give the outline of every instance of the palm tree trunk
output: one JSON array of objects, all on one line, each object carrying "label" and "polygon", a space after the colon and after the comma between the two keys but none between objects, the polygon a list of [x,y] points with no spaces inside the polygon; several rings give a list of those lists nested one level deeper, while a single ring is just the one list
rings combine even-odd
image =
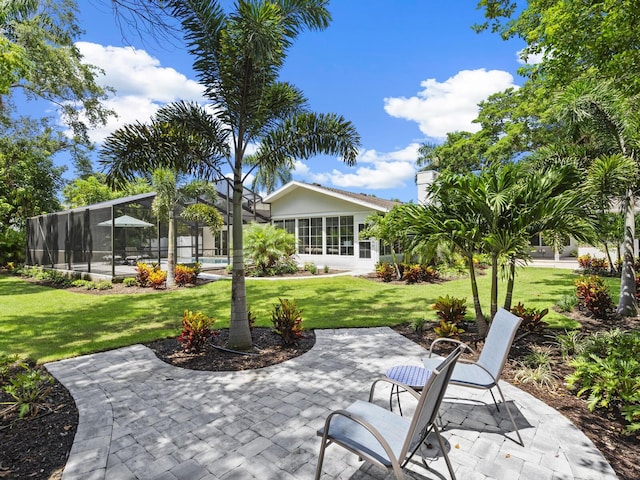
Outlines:
[{"label": "palm tree trunk", "polygon": [[392,246],[391,251],[392,255],[392,259],[394,266],[396,274],[397,279],[400,280],[402,276],[401,275],[397,261],[397,259],[395,251]]},{"label": "palm tree trunk", "polygon": [[240,169],[235,169],[232,202],[233,215],[232,220],[232,248],[233,254],[232,261],[231,316],[229,334],[228,347],[237,350],[249,350],[252,346],[252,339],[248,321],[245,280],[243,246],[242,196],[243,188],[241,177],[242,173]]},{"label": "palm tree trunk", "polygon": [[603,244],[607,258],[608,261],[610,266],[610,272],[613,276],[617,271],[616,267],[612,259],[608,245],[609,244],[605,241]]},{"label": "palm tree trunk", "polygon": [[468,256],[469,271],[471,282],[474,308],[475,312],[478,331],[478,336],[482,339],[486,337],[488,330],[488,325],[482,311],[482,308],[480,302],[477,282],[473,260],[473,256],[472,254]]},{"label": "palm tree trunk", "polygon": [[166,286],[171,287],[175,285],[175,217],[175,213],[172,205],[169,209],[168,217],[168,234],[167,245],[168,249],[167,256],[167,269]]},{"label": "palm tree trunk", "polygon": [[498,291],[498,255],[494,253],[492,255],[491,287],[491,300],[490,315],[491,321],[497,312],[498,307],[497,303]]},{"label": "palm tree trunk", "polygon": [[636,297],[636,288],[634,266],[634,239],[635,235],[634,200],[633,190],[629,190],[625,198],[624,209],[625,207],[625,225],[623,249],[623,262],[622,266],[620,295],[617,309],[617,313],[622,316],[636,316],[638,312]]},{"label": "palm tree trunk", "polygon": [[510,311],[513,297],[513,292],[515,277],[516,260],[514,256],[510,259],[509,270],[509,274],[507,282],[505,298],[504,307],[505,310]]}]

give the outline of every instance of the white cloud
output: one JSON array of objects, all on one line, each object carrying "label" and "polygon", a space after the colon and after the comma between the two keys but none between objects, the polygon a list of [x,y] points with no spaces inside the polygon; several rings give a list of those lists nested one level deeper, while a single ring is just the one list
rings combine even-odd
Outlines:
[{"label": "white cloud", "polygon": [[424,89],[412,97],[391,97],[385,98],[385,111],[391,116],[417,122],[422,133],[431,138],[444,138],[448,132],[461,131],[476,132],[481,126],[471,123],[478,115],[478,103],[494,93],[516,86],[512,75],[505,71],[495,70],[477,69],[479,70],[463,70],[443,82],[439,82],[435,79],[428,79],[420,83]]},{"label": "white cloud", "polygon": [[520,64],[527,65],[534,65],[538,64],[542,62],[544,58],[544,52],[534,54],[530,54],[525,56],[525,48],[516,52],[517,60]]},{"label": "white cloud", "polygon": [[143,50],[139,50],[132,47],[115,47],[86,42],[77,42],[76,45],[84,57],[85,62],[101,68],[105,74],[98,79],[99,84],[115,88],[116,93],[105,102],[105,106],[117,112],[118,118],[111,118],[106,126],[94,129],[90,133],[91,140],[99,143],[118,127],[137,121],[145,122],[163,105],[170,102],[180,100],[204,102],[203,89],[197,82],[189,79],[183,74],[170,67],[162,67],[159,60],[153,57]]},{"label": "white cloud", "polygon": [[360,152],[357,160],[358,164],[366,164],[366,166],[355,167],[355,171],[342,171],[335,169],[329,172],[316,173],[311,170],[308,164],[299,161],[295,162],[295,168],[293,172],[294,178],[301,178],[306,181],[345,188],[359,188],[375,190],[412,186],[416,170],[415,165],[419,143],[413,143],[406,147],[392,152],[382,153],[372,149]]}]

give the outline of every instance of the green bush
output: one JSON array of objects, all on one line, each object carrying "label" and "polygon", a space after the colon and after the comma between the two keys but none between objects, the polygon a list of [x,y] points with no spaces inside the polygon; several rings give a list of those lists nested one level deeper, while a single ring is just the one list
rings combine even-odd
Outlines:
[{"label": "green bush", "polygon": [[577,259],[579,266],[585,274],[600,275],[605,275],[609,272],[610,268],[609,262],[606,259],[593,257],[589,254],[581,256]]},{"label": "green bush", "polygon": [[592,412],[595,408],[618,409],[624,415],[627,425],[627,432],[636,432],[640,430],[640,331],[625,332],[619,329],[614,329],[607,332],[599,332],[586,337],[583,350],[568,364],[575,368],[575,372],[567,377],[567,387],[577,389],[577,396],[588,394],[588,407]]},{"label": "green bush", "polygon": [[[296,246],[294,235],[272,225],[261,225],[253,223],[244,231],[244,245],[246,258],[254,265],[256,272],[256,276],[267,276],[285,273],[291,273],[292,256],[295,254]],[[295,270],[297,272],[297,265],[294,260]]]},{"label": "green bush", "polygon": [[132,287],[137,285],[137,282],[135,278],[129,277],[123,279],[123,284],[127,287]]},{"label": "green bush", "polygon": [[111,281],[107,280],[102,280],[96,283],[95,284],[95,288],[98,290],[108,290],[113,288],[113,285]]},{"label": "green bush", "polygon": [[414,332],[418,334],[422,334],[424,331],[425,324],[427,323],[427,319],[425,318],[418,318],[420,319],[416,319],[411,322],[411,327]]},{"label": "green bush", "polygon": [[440,320],[438,326],[434,327],[434,331],[438,337],[454,338],[459,336],[462,332],[463,334],[465,330],[457,326],[455,323],[444,320]]},{"label": "green bush", "polygon": [[286,346],[294,345],[303,335],[302,319],[302,310],[297,307],[295,301],[286,299],[279,299],[279,304],[274,305],[274,310],[272,314],[273,331],[281,337]]},{"label": "green bush", "polygon": [[8,404],[10,409],[18,409],[19,418],[23,418],[29,415],[36,415],[39,410],[40,404],[49,393],[52,387],[53,379],[51,376],[37,369],[32,369],[22,363],[24,370],[11,376],[8,380],[7,384],[3,386],[3,390],[13,399]]},{"label": "green bush", "polygon": [[177,341],[182,345],[185,352],[190,353],[197,353],[201,352],[205,345],[207,340],[217,334],[210,328],[215,321],[213,318],[209,317],[200,311],[193,312],[186,309],[183,314],[182,323],[183,329]]},{"label": "green bush", "polygon": [[316,275],[318,270],[316,265],[312,262],[306,262],[304,265],[304,270],[309,272],[313,275]]}]

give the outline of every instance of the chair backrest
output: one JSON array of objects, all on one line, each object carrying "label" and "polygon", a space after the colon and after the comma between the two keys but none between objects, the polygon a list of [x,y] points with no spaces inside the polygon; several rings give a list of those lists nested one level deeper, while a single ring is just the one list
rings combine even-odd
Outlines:
[{"label": "chair backrest", "polygon": [[479,364],[490,372],[496,380],[500,377],[517,330],[522,320],[522,319],[502,308],[497,311],[492,322],[485,342],[477,362]]},{"label": "chair backrest", "polygon": [[435,422],[438,414],[439,409],[455,365],[459,357],[463,351],[463,347],[459,346],[440,363],[435,369],[431,371],[423,389],[415,411],[409,431],[403,447],[402,458],[404,458],[420,438],[424,429]]}]

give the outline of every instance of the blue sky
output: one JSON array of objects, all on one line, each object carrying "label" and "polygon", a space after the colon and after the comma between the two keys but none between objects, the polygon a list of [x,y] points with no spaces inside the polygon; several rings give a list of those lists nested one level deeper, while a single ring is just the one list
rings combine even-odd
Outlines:
[{"label": "blue sky", "polygon": [[[357,165],[349,168],[338,159],[323,157],[297,163],[293,179],[405,201],[416,200],[415,164],[417,147],[425,141],[438,142],[450,131],[476,129],[471,121],[477,114],[477,103],[491,94],[522,83],[516,72],[521,65],[517,53],[524,45],[518,41],[503,42],[498,35],[487,33],[475,34],[470,25],[483,20],[474,0],[333,0],[329,6],[334,20],[326,31],[303,32],[290,52],[281,77],[302,89],[314,111],[340,113],[354,123],[362,138],[362,146]],[[115,88],[117,92],[107,103],[120,114],[108,126],[91,132],[91,138],[99,144],[116,127],[138,120],[145,122],[163,104],[177,100],[204,101],[191,67],[192,59],[178,44],[161,47],[155,41],[146,41],[128,32],[123,39],[107,0],[79,0],[81,26],[86,32],[78,45],[87,62],[101,67],[106,72],[99,82]],[[222,0],[223,7],[229,8],[233,2]],[[67,177],[74,177],[71,167]]]}]

